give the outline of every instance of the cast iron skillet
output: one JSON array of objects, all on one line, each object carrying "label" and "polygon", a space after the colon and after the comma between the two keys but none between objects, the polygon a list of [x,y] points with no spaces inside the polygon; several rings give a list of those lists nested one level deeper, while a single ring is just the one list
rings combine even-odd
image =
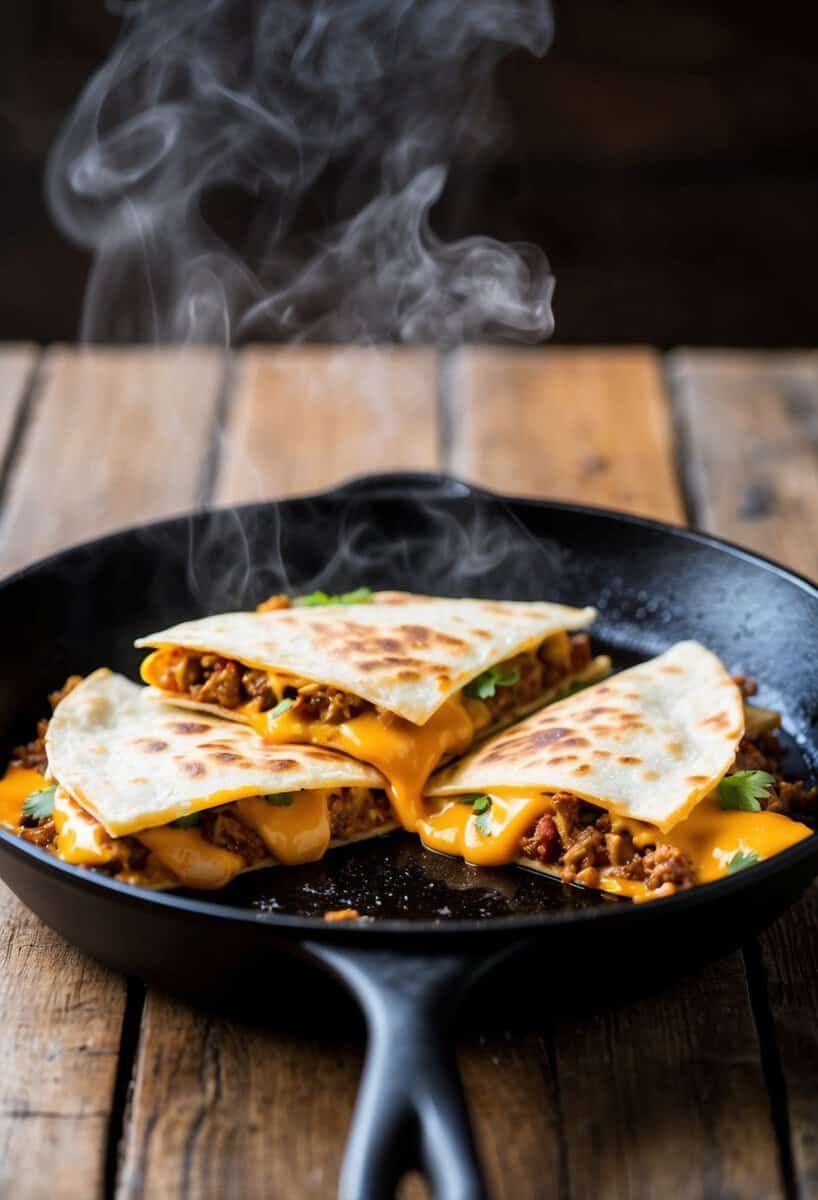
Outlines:
[{"label": "cast iron skillet", "polygon": [[[776,916],[799,895],[818,870],[818,838],[810,839],[767,863],[683,895],[638,906],[569,888],[518,870],[482,872],[422,850],[413,838],[400,834],[340,851],[311,866],[248,875],[217,896],[153,895],[62,864],[33,847],[0,832],[0,868],[7,883],[35,913],[77,946],[116,969],[203,1001],[293,979],[293,957],[322,966],[346,984],[367,1014],[369,1050],[340,1182],[342,1200],[376,1200],[390,1195],[407,1166],[422,1164],[438,1198],[468,1200],[485,1196],[447,1030],[464,991],[487,969],[525,952],[521,985],[545,997],[576,965],[593,962],[597,978],[627,972],[670,947],[676,965],[724,950]],[[763,683],[759,701],[781,709],[799,768],[810,774],[818,760],[818,680],[812,650],[818,619],[818,589],[769,562],[701,534],[598,510],[494,496],[444,476],[386,475],[357,481],[323,495],[171,520],[90,542],[32,566],[0,585],[0,627],[5,631],[0,700],[1,752],[28,735],[46,694],[68,674],[106,664],[136,677],[139,656],[131,645],[136,635],[211,611],[252,606],[271,591],[387,586],[442,594],[556,600],[599,607],[595,642],[610,649],[619,667],[657,652],[680,638],[696,637],[722,656],[732,670],[752,674]],[[349,924],[322,921],[323,910],[350,906],[377,919]]]}]

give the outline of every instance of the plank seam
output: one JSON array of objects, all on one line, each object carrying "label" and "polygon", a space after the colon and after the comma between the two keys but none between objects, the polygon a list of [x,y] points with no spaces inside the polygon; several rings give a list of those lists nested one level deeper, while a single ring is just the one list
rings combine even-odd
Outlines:
[{"label": "plank seam", "polygon": [[679,379],[680,369],[674,355],[667,355],[662,362],[661,376],[670,417],[672,439],[673,461],[676,479],[686,523],[695,528],[699,526],[704,505],[702,481],[697,480],[690,433],[682,395],[683,386]]},{"label": "plank seam", "polygon": [[6,500],[15,466],[32,420],[37,400],[41,392],[45,379],[48,354],[41,352],[31,366],[21,390],[5,453],[0,460],[0,513]]},{"label": "plank seam", "polygon": [[771,1117],[776,1140],[783,1191],[786,1200],[796,1200],[799,1194],[792,1145],[791,1127],[786,1079],[775,1029],[775,1023],[769,997],[768,982],[758,939],[754,938],[742,947],[742,956],[748,984],[749,997],[759,1048],[762,1070],[769,1101]]},{"label": "plank seam", "polygon": [[110,1112],[106,1135],[103,1194],[106,1200],[113,1200],[117,1193],[124,1149],[130,1122],[130,1109],[140,1040],[142,1019],[147,993],[145,986],[137,979],[127,978],[126,983],[126,998],[121,1029],[118,1058]]},{"label": "plank seam", "polygon": [[455,411],[457,356],[457,351],[447,351],[441,353],[438,358],[437,385],[437,449],[441,470],[447,471],[451,469],[455,435]]},{"label": "plank seam", "polygon": [[226,431],[232,409],[237,371],[237,364],[233,355],[226,351],[223,358],[215,412],[208,447],[204,457],[200,485],[197,491],[195,503],[197,508],[210,506],[213,502],[222,464]]}]

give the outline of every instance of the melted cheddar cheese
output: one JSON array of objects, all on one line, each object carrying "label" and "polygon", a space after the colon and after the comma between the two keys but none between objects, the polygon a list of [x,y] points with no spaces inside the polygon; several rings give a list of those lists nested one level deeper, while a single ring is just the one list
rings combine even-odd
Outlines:
[{"label": "melted cheddar cheese", "polygon": [[370,710],[342,724],[335,725],[320,721],[303,722],[289,710],[268,725],[265,736],[277,743],[306,742],[331,748],[373,765],[383,773],[397,818],[407,830],[414,831],[425,811],[422,790],[429,776],[444,756],[462,754],[473,740],[473,725],[460,699],[452,698],[444,703],[424,726],[418,726],[396,715]]},{"label": "melted cheddar cheese", "polygon": [[331,838],[331,825],[329,811],[329,791],[314,790],[299,793],[290,806],[272,805],[261,797],[240,800],[237,805],[238,814],[242,822],[257,832],[274,858],[287,866],[320,860],[329,846]]},{"label": "melted cheddar cheese", "polygon": [[[813,834],[809,827],[788,817],[770,812],[723,811],[715,792],[704,799],[687,819],[665,835],[647,823],[612,816],[612,832],[629,832],[637,849],[661,842],[679,847],[692,861],[698,883],[706,883],[728,875],[728,863],[738,851],[755,853],[760,861],[771,857]],[[520,840],[552,806],[548,793],[509,788],[490,791],[491,808],[480,822],[488,832],[481,832],[471,805],[450,797],[432,801],[436,808],[418,822],[418,832],[426,848],[460,857],[477,866],[497,866],[520,860]],[[650,894],[640,882],[617,878],[607,872],[600,874],[600,889],[635,899],[648,899]]]},{"label": "melted cheddar cheese", "polygon": [[[474,741],[477,706],[487,712],[486,705],[468,701],[458,695],[446,701],[424,725],[420,726],[387,711],[371,709],[340,724],[317,721],[303,721],[288,710],[274,717],[273,710],[260,713],[254,700],[230,711],[230,715],[251,725],[260,735],[277,744],[305,743],[327,747],[374,766],[384,774],[397,818],[408,831],[415,831],[418,819],[425,813],[422,790],[429,776],[444,757],[461,755]],[[158,687],[173,650],[160,649],[149,655],[142,664],[141,673],[147,683]],[[275,671],[267,671],[268,681],[277,698],[282,698],[285,689],[307,682]]]},{"label": "melted cheddar cheese", "polygon": [[0,781],[0,826],[15,833],[21,825],[23,803],[31,793],[48,787],[49,783],[41,773],[36,770],[13,764],[7,769],[4,777]]}]

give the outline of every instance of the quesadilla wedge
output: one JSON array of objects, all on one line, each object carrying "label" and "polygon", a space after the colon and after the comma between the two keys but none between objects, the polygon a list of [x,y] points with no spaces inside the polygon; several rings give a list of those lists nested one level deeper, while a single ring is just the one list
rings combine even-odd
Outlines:
[{"label": "quesadilla wedge", "polygon": [[327,746],[375,766],[385,775],[395,810],[405,828],[413,830],[422,811],[422,787],[436,765],[467,750],[477,740],[551,700],[567,688],[602,677],[610,669],[607,657],[592,659],[587,635],[570,636],[591,624],[596,611],[553,604],[433,598],[402,593],[367,593],[363,589],[343,603],[290,605],[286,598],[273,610],[229,613],[186,623],[139,639],[137,646],[156,648],[142,665],[142,677],[161,697],[178,705],[211,711],[252,726],[269,741]]},{"label": "quesadilla wedge", "polygon": [[246,727],[207,714],[189,718],[173,707],[155,702],[144,688],[102,668],[77,685],[58,704],[45,732],[46,770],[36,771],[20,762],[10,768],[0,786],[0,823],[71,863],[99,869],[121,880],[158,888],[181,886],[206,889],[221,888],[240,872],[274,864],[293,865],[320,859],[329,848],[396,828],[382,777],[372,767],[316,746],[274,746]]},{"label": "quesadilla wedge", "polygon": [[771,731],[777,715],[766,710],[750,711],[755,741],[746,737],[742,692],[716,656],[696,642],[682,642],[664,654],[548,707],[488,741],[458,762],[434,775],[425,790],[431,811],[417,825],[426,847],[459,856],[476,865],[493,866],[514,862],[572,882],[640,900],[666,895],[721,877],[773,855],[811,835],[811,828],[792,817],[816,804],[816,791],[784,781],[779,770],[781,752]]}]

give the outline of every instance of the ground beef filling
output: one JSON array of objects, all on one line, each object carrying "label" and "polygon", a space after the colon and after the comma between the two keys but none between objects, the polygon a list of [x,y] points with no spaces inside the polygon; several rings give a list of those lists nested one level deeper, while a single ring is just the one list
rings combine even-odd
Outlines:
[{"label": "ground beef filling", "polygon": [[[245,667],[237,661],[215,654],[204,654],[178,649],[171,653],[158,683],[163,690],[188,695],[193,699],[231,710],[242,707],[258,712],[268,711],[279,702],[265,671]],[[494,696],[484,699],[493,723],[535,703],[541,694],[569,676],[585,670],[591,663],[590,639],[584,634],[549,637],[537,650],[519,654],[502,665],[507,671],[517,671],[519,678],[514,685],[496,687]],[[369,702],[331,686],[317,683],[305,683],[285,689],[284,696],[293,700],[292,713],[302,721],[342,724],[373,708]]]},{"label": "ground beef filling", "polygon": [[[345,841],[366,834],[390,821],[391,810],[388,798],[383,791],[362,787],[337,788],[329,797],[330,831],[332,840]],[[259,834],[240,820],[233,805],[229,804],[203,811],[194,827],[208,843],[238,854],[247,868],[270,858],[270,853]],[[98,871],[114,876],[137,873],[150,874],[151,852],[135,836],[107,840],[115,855],[109,862],[93,867]],[[56,825],[51,817],[40,821],[24,817],[19,835],[25,840],[56,853]]]},{"label": "ground beef filling", "polygon": [[557,866],[564,881],[598,887],[601,870],[609,868],[614,876],[643,883],[648,890],[658,895],[669,894],[692,887],[696,881],[693,865],[677,847],[661,843],[637,850],[628,832],[614,832],[609,814],[598,807],[581,800],[569,793],[561,792],[553,796],[553,811],[540,818],[530,835],[521,839],[520,848],[524,856],[549,865]]},{"label": "ground beef filling", "polygon": [[[605,811],[570,794],[561,792],[554,795],[552,812],[541,817],[532,831],[520,841],[521,854],[545,864],[557,866],[564,881],[597,887],[602,869],[611,868],[614,876],[643,883],[647,890],[657,895],[669,895],[689,888],[696,883],[693,864],[676,846],[665,843],[636,848],[628,832],[613,832],[611,818]],[[742,739],[731,771],[762,770],[773,776],[774,782],[760,802],[765,809],[811,823],[818,814],[818,788],[811,788],[803,781],[789,782],[779,773],[784,750],[774,733],[763,733],[754,740]]]},{"label": "ground beef filling", "polygon": [[[33,740],[15,748],[13,754],[13,760],[22,766],[43,772],[47,765],[47,759],[45,747],[45,738],[49,721],[48,717],[38,720],[36,736]],[[83,677],[79,675],[71,675],[66,680],[62,687],[56,691],[49,694],[48,698],[52,713],[60,702],[64,698],[81,682]]]}]

